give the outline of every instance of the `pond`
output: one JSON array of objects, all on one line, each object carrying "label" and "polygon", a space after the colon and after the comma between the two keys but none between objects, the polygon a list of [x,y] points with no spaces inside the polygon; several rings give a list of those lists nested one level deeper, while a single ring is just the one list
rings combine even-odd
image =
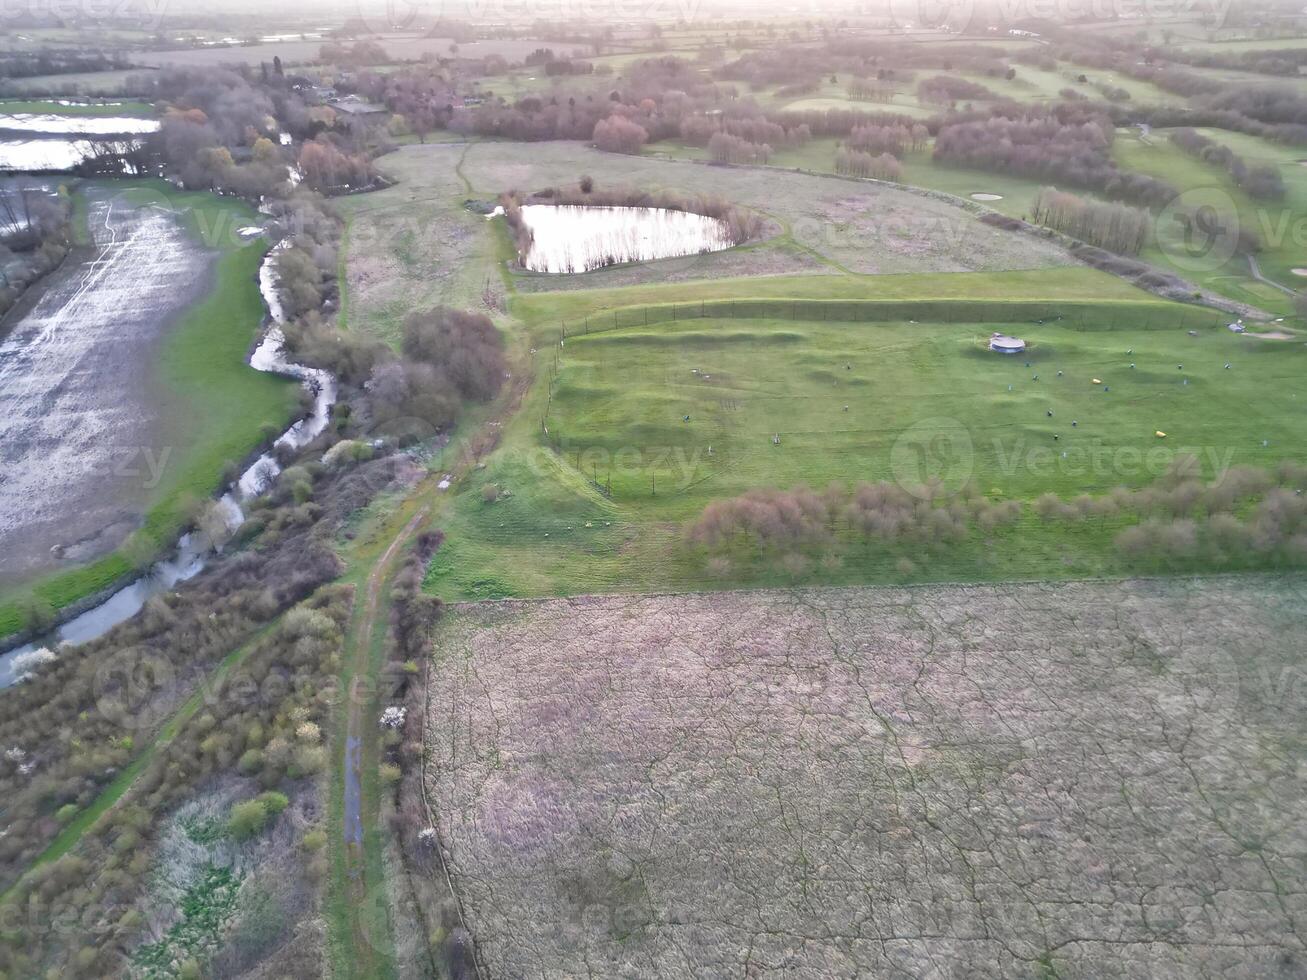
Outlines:
[{"label": "pond", "polygon": [[523,222],[533,235],[530,248],[522,260],[525,268],[534,272],[557,273],[583,272],[625,262],[644,261],[724,250],[733,246],[728,226],[720,220],[693,213],[658,208],[528,205],[521,208]]}]

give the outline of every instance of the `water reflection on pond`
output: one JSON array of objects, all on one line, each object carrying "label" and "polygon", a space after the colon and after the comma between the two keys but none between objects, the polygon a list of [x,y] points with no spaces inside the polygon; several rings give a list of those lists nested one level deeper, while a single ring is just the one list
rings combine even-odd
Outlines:
[{"label": "water reflection on pond", "polygon": [[522,263],[530,271],[552,273],[582,272],[624,262],[643,261],[724,250],[733,245],[727,225],[720,220],[697,214],[660,208],[527,205],[521,208],[522,220],[532,233],[531,245]]}]

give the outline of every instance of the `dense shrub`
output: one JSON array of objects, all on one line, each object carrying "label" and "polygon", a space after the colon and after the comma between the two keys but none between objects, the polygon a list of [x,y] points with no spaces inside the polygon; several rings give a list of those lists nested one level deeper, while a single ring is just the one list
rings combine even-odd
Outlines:
[{"label": "dense shrub", "polygon": [[642,126],[620,115],[611,115],[607,119],[598,121],[594,127],[592,136],[595,147],[608,152],[639,154],[643,146],[648,140],[649,134]]}]

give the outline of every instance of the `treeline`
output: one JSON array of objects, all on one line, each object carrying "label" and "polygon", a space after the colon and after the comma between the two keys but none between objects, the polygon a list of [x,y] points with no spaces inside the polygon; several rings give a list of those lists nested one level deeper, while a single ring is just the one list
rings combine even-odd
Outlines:
[{"label": "treeline", "polygon": [[842,175],[898,182],[901,178],[902,168],[898,159],[890,153],[875,154],[841,147],[835,154],[835,172]]},{"label": "treeline", "polygon": [[1146,245],[1153,221],[1147,211],[1121,204],[1089,200],[1051,187],[1042,187],[1032,205],[1031,221],[1097,246],[1123,255],[1136,255]]},{"label": "treeline", "polygon": [[1200,49],[1158,52],[1163,55],[1182,58],[1186,63],[1198,67],[1242,71],[1277,76],[1296,77],[1301,74],[1302,67],[1307,64],[1307,46],[1294,49],[1285,48],[1233,51],[1205,50]]},{"label": "treeline", "polygon": [[868,124],[856,126],[852,129],[846,141],[849,148],[875,154],[887,153],[900,158],[906,150],[919,151],[925,148],[929,138],[929,131],[926,126],[919,124],[909,126],[901,124],[889,125]]},{"label": "treeline", "polygon": [[921,123],[912,117],[892,112],[868,112],[864,110],[844,109],[825,110],[789,110],[768,116],[787,129],[805,125],[810,137],[835,138],[847,138],[857,127],[886,126],[890,127],[905,126],[910,130]]},{"label": "treeline", "polygon": [[1177,130],[1169,136],[1175,145],[1188,154],[1227,171],[1236,184],[1253,198],[1263,200],[1282,200],[1285,194],[1285,187],[1279,170],[1271,165],[1249,165],[1228,147],[1200,134],[1196,130],[1186,128]]},{"label": "treeline", "polygon": [[1109,154],[1114,131],[1109,118],[1090,112],[1068,118],[1034,109],[1032,112],[942,125],[935,140],[934,159],[943,163],[1058,182],[1099,192],[1108,196],[1151,207],[1162,207],[1177,196],[1178,190],[1167,181],[1118,169]]},{"label": "treeline", "polygon": [[775,147],[796,147],[807,143],[811,137],[811,130],[804,122],[789,127],[762,116],[695,115],[682,120],[679,129],[680,139],[690,145],[708,146],[713,136],[722,134],[757,145],[765,144]]},{"label": "treeline", "polygon": [[716,163],[737,164],[767,164],[773,152],[771,145],[764,143],[757,143],[723,132],[716,132],[710,138],[707,145],[711,159]]},{"label": "treeline", "polygon": [[850,99],[858,101],[865,101],[885,103],[891,102],[899,89],[897,85],[887,79],[855,76],[847,84],[846,91]]},{"label": "treeline", "polygon": [[21,90],[3,85],[3,79],[110,71],[122,71],[134,67],[122,52],[96,52],[49,48],[37,52],[12,53],[0,58],[0,95],[21,94]]}]

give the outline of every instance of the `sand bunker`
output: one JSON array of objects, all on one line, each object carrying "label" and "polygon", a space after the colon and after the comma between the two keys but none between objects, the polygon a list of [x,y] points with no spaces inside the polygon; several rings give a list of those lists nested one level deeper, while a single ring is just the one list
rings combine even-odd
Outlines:
[{"label": "sand bunker", "polygon": [[970,195],[973,200],[986,202],[1002,200],[1003,196],[991,193],[977,192]]}]

